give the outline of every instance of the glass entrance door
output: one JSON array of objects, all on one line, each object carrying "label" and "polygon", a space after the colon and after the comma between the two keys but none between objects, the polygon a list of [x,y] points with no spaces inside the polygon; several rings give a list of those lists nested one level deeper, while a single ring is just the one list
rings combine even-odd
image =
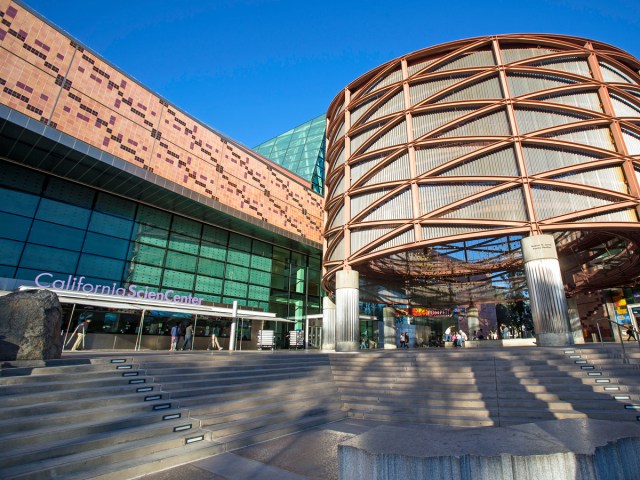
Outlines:
[{"label": "glass entrance door", "polygon": [[318,326],[309,326],[309,348],[313,348],[320,349],[322,346],[322,327]]}]

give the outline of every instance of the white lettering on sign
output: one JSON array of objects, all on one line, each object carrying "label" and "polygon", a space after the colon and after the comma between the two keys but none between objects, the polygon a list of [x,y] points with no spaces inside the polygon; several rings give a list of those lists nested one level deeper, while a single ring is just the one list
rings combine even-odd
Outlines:
[{"label": "white lettering on sign", "polygon": [[35,282],[38,287],[45,288],[53,288],[61,290],[74,291],[88,293],[95,293],[133,298],[165,301],[177,303],[202,305],[202,298],[189,295],[181,295],[175,294],[174,290],[166,290],[165,292],[149,291],[149,287],[143,287],[132,284],[126,289],[119,286],[114,282],[111,286],[107,285],[99,285],[85,282],[86,277],[82,276],[78,277],[68,276],[67,280],[58,279],[51,281],[53,278],[53,274],[48,272],[39,273],[35,278]]}]

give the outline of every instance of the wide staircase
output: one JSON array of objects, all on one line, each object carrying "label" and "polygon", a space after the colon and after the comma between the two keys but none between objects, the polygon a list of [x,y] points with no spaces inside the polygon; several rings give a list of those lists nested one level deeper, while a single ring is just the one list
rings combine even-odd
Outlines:
[{"label": "wide staircase", "polygon": [[5,369],[0,380],[0,429],[3,447],[0,451],[0,470],[3,479],[95,478],[120,480],[131,478],[341,419],[345,417],[333,380],[327,355],[308,353],[216,353],[212,354],[200,353],[123,356],[86,359],[85,364],[65,365],[65,361],[49,363],[61,365],[34,369]]},{"label": "wide staircase", "polygon": [[590,418],[637,422],[640,415],[640,352],[636,344],[623,360],[617,347],[542,348],[415,349],[400,351],[376,350],[350,354],[322,354],[309,351],[285,352],[144,353],[127,356],[76,357],[54,362],[46,368],[2,370],[0,381],[0,429],[3,448],[0,452],[0,471],[3,479],[127,479],[350,417],[398,424],[433,423],[459,426],[508,425],[566,418]]},{"label": "wide staircase", "polygon": [[547,348],[533,347],[522,348],[401,350],[390,352],[377,352],[367,355],[333,356],[332,366],[336,382],[349,417],[402,424],[424,423],[463,426],[503,426],[557,419],[588,418],[622,421],[638,421],[640,413],[640,353],[636,344],[623,361],[618,347]]}]

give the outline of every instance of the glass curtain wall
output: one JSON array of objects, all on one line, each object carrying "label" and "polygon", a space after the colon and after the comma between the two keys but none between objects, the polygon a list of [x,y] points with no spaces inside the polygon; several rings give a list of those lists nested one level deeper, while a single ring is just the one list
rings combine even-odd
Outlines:
[{"label": "glass curtain wall", "polygon": [[206,302],[230,304],[237,300],[240,306],[256,307],[298,320],[301,327],[304,315],[320,312],[320,254],[309,256],[262,241],[202,223],[9,163],[0,163],[0,278],[4,285],[32,284],[38,273],[51,272],[50,280],[66,280],[69,275],[85,277],[85,283],[127,288],[130,283],[156,291],[171,289],[177,294],[198,296]]}]

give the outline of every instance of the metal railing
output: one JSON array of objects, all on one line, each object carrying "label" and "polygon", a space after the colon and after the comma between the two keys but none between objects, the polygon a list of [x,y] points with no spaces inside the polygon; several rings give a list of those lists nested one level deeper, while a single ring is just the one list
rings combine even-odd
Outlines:
[{"label": "metal railing", "polygon": [[599,324],[600,320],[604,320],[617,327],[619,341],[620,341],[623,363],[627,364],[629,363],[629,359],[627,355],[625,346],[621,327],[630,328],[633,330],[634,337],[640,348],[640,337],[635,329],[630,325],[622,324],[608,318],[602,318],[595,321],[598,332],[600,343],[604,343],[602,335]]}]

